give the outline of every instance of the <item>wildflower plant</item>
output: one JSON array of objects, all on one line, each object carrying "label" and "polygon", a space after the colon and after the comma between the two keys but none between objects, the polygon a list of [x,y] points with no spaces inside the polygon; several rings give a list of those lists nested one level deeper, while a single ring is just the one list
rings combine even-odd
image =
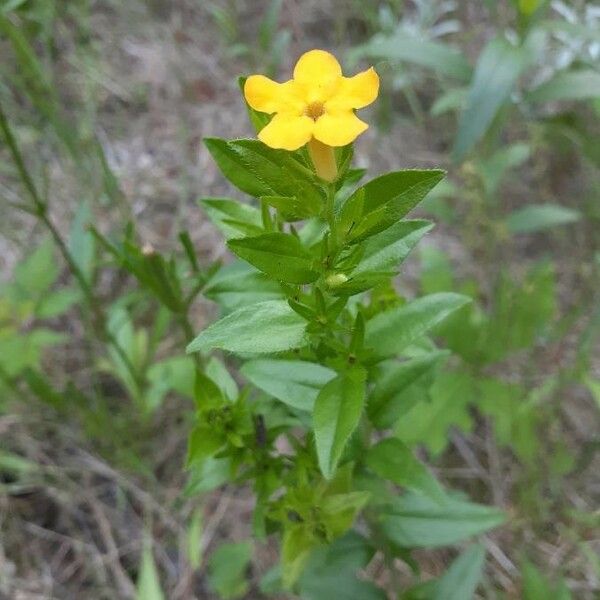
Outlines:
[{"label": "wildflower plant", "polygon": [[[363,181],[365,170],[351,167],[354,140],[369,127],[353,112],[375,101],[380,83],[373,67],[352,77],[344,77],[337,59],[323,50],[313,50],[300,57],[291,80],[280,84],[258,74],[240,82],[259,139],[206,139],[206,145],[226,179],[253,199],[206,198],[202,202],[209,216],[227,237],[227,246],[239,260],[220,270],[206,287],[206,294],[220,304],[224,315],[190,342],[187,352],[204,354],[219,349],[229,354],[244,382],[240,393],[229,375],[199,375],[196,386],[197,420],[189,440],[190,491],[228,480],[251,483],[256,497],[253,525],[258,540],[275,533],[281,537],[281,585],[286,588],[326,585],[343,573],[315,574],[315,557],[329,552],[352,572],[367,564],[377,549],[392,563],[397,556],[407,559],[409,548],[452,544],[501,523],[502,515],[495,510],[453,498],[392,431],[411,404],[410,386],[426,384],[448,355],[428,335],[437,325],[468,302],[468,298],[455,293],[437,293],[410,301],[397,293],[392,283],[408,253],[433,226],[429,221],[405,218],[445,175],[441,170],[401,170]],[[383,593],[373,584],[359,581],[354,572],[344,586],[367,586],[371,594]],[[357,547],[362,549],[360,564],[352,566]]]}]

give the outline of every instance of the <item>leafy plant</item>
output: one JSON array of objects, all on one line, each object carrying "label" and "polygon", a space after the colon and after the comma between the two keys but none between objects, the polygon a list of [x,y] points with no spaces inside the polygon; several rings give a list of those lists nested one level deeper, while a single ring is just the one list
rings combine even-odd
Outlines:
[{"label": "leafy plant", "polygon": [[[298,589],[306,598],[316,597],[339,582],[339,576],[320,571],[322,561],[340,561],[346,570],[355,558],[366,566],[372,551],[351,550],[346,564],[344,540],[367,544],[393,558],[412,548],[454,544],[503,523],[502,512],[452,497],[400,439],[396,430],[410,416],[410,406],[396,403],[396,392],[416,385],[446,358],[428,334],[468,304],[468,298],[457,293],[435,293],[411,300],[397,294],[389,285],[407,254],[432,225],[404,218],[442,178],[442,171],[398,171],[358,184],[355,170],[350,169],[351,145],[335,151],[335,179],[329,183],[314,173],[322,154],[274,149],[258,141],[210,139],[205,142],[223,174],[239,189],[255,198],[256,205],[232,198],[202,201],[209,217],[227,235],[230,251],[255,268],[251,289],[257,300],[242,304],[221,303],[223,316],[205,329],[188,345],[188,352],[208,353],[218,348],[232,354],[247,384],[229,397],[221,382],[206,374],[196,376],[196,425],[190,436],[188,458],[191,481],[201,482],[203,473],[220,463],[230,481],[250,481],[255,493],[254,535],[259,539],[276,533],[281,545],[281,586]],[[350,577],[343,582],[349,597],[383,597],[375,585]],[[448,404],[463,403],[463,392],[443,384]],[[357,520],[365,521],[369,541],[362,541],[352,529]],[[412,401],[412,405],[430,413],[426,393]],[[429,440],[445,439],[446,430],[427,433]],[[284,440],[289,450],[282,454],[278,440]],[[447,579],[442,590],[456,585]]]},{"label": "leafy plant", "polygon": [[[234,259],[226,264],[202,264],[188,232],[180,231],[179,245],[164,253],[144,242],[132,221],[90,118],[71,97],[66,104],[54,60],[61,32],[91,33],[82,19],[89,3],[6,2],[0,9],[0,31],[12,58],[2,65],[0,132],[9,160],[2,168],[9,205],[34,219],[46,237],[28,251],[0,292],[0,412],[19,404],[23,414],[81,425],[87,446],[152,487],[162,475],[164,463],[151,464],[150,453],[162,454],[168,418],[176,413],[179,442],[188,430],[187,484],[172,504],[185,507],[179,542],[182,565],[224,599],[256,594],[254,553],[267,539],[281,550],[279,562],[260,579],[264,596],[337,597],[364,599],[466,599],[494,588],[482,544],[469,542],[505,522],[503,511],[479,504],[438,480],[462,439],[479,441],[482,428],[522,469],[511,468],[518,496],[510,503],[515,541],[526,517],[533,526],[563,510],[557,501],[565,477],[587,469],[597,445],[588,442],[578,455],[556,430],[563,393],[572,385],[598,403],[600,389],[593,362],[600,315],[595,309],[598,255],[578,266],[577,275],[589,282],[565,311],[559,282],[566,267],[543,247],[543,259],[513,268],[510,247],[561,238],[573,249],[596,240],[593,178],[574,189],[578,204],[569,207],[545,185],[554,174],[547,161],[575,146],[589,170],[599,163],[591,117],[597,116],[596,16],[560,3],[513,1],[514,13],[486,3],[495,33],[475,61],[460,49],[471,33],[462,32],[454,2],[354,4],[354,14],[340,7],[339,15],[381,31],[349,57],[390,59],[393,67],[377,66],[392,93],[401,92],[416,119],[436,132],[439,148],[452,147],[457,169],[451,183],[438,168],[397,171],[372,178],[352,164],[352,141],[362,126],[353,112],[374,99],[373,70],[342,80],[341,124],[316,128],[327,111],[317,99],[290,115],[312,120],[302,131],[282,106],[262,111],[243,78],[239,81],[260,140],[207,138],[204,143],[226,179],[245,196],[200,198],[199,205],[225,239]],[[236,3],[211,2],[208,6],[228,57],[240,57],[274,74],[289,44],[290,33],[277,27],[286,4],[273,0],[263,14],[256,43],[250,43]],[[202,495],[221,487],[250,489],[255,499],[250,540],[205,545]],[[17,495],[57,476],[59,470],[9,451],[0,454],[0,492]],[[140,542],[139,569],[123,560],[141,599],[169,595],[163,555],[151,547],[151,532]],[[46,159],[49,153],[72,170],[81,202],[66,224],[56,219]],[[527,562],[521,569],[523,598],[570,597],[563,578],[549,578]],[[411,213],[420,207],[456,231],[465,265],[424,241],[434,224]],[[416,295],[405,284],[403,263],[419,243],[421,263]],[[215,304],[217,319],[196,332],[195,302],[200,297]],[[582,528],[582,555],[595,520],[583,510],[559,513]],[[120,209],[119,229],[106,233],[95,219],[99,206]],[[75,344],[83,372],[55,368],[55,357]],[[431,548],[450,566],[443,572],[424,558]],[[529,189],[525,206],[509,191],[515,183]],[[94,98],[94,78],[84,77],[85,95]],[[117,509],[129,492],[115,485]],[[303,85],[310,86],[321,76],[322,64]],[[564,352],[566,338],[576,338],[574,352]],[[283,127],[273,148],[273,126]],[[173,541],[170,523],[161,534]]]}]

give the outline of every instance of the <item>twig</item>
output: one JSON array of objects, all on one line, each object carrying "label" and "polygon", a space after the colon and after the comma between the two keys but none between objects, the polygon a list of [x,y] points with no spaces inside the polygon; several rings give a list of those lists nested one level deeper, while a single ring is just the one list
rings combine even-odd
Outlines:
[{"label": "twig", "polygon": [[204,553],[210,544],[228,508],[232,498],[231,494],[224,493],[220,498],[218,505],[209,522],[204,530],[201,540],[201,552]]},{"label": "twig", "polygon": [[149,507],[160,516],[164,524],[168,526],[174,533],[181,533],[182,529],[180,525],[163,507],[159,502],[152,497],[152,495],[136,486],[136,485],[107,465],[86,452],[82,452],[82,457],[87,466],[91,468],[97,473],[113,479],[119,483],[122,487],[137,497],[139,501]]},{"label": "twig", "polygon": [[507,574],[514,577],[518,570],[514,564],[494,541],[488,537],[484,537],[484,543],[485,547]]},{"label": "twig", "polygon": [[121,591],[123,598],[131,598],[135,597],[135,587],[123,568],[120,562],[120,553],[113,536],[110,524],[99,505],[93,497],[89,497],[88,502],[89,506],[91,507],[99,527],[100,534],[106,547],[107,552],[103,557],[115,580]]},{"label": "twig", "polygon": [[494,440],[493,431],[488,418],[485,422],[485,444],[488,458],[489,474],[489,481],[491,486],[493,501],[496,506],[504,506],[505,500],[502,482],[502,472],[499,454],[497,445]]},{"label": "twig", "polygon": [[458,433],[452,433],[451,436],[452,442],[465,461],[480,477],[483,481],[489,481],[489,477],[486,471],[480,463],[472,449],[467,444],[463,438]]}]

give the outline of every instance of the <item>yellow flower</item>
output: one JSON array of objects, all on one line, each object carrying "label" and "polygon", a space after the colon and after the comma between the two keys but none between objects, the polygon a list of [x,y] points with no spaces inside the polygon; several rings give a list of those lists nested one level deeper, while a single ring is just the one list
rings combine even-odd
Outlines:
[{"label": "yellow flower", "polygon": [[328,146],[344,146],[355,140],[368,126],[355,115],[354,109],[362,108],[372,103],[378,95],[379,79],[375,70],[371,68],[352,77],[343,77],[340,65],[334,56],[322,50],[311,50],[300,57],[295,66],[292,79],[284,83],[277,83],[262,75],[252,75],[245,81],[244,92],[247,101],[254,110],[276,115],[258,134],[259,139],[269,147],[293,151],[314,139]]}]

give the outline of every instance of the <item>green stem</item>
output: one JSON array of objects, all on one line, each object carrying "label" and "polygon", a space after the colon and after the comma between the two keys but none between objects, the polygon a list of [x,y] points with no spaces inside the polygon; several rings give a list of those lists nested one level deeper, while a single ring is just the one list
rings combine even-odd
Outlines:
[{"label": "green stem", "polygon": [[[187,308],[185,312],[177,315],[177,319],[180,327],[184,335],[185,342],[186,346],[195,338],[195,334],[188,315]],[[204,363],[202,355],[198,352],[194,352],[193,356],[196,367],[198,370],[203,371]]]},{"label": "green stem", "polygon": [[326,194],[325,217],[328,224],[330,233],[329,240],[329,252],[328,252],[330,261],[332,264],[339,250],[339,243],[335,219],[335,186],[331,184],[325,187]]}]

